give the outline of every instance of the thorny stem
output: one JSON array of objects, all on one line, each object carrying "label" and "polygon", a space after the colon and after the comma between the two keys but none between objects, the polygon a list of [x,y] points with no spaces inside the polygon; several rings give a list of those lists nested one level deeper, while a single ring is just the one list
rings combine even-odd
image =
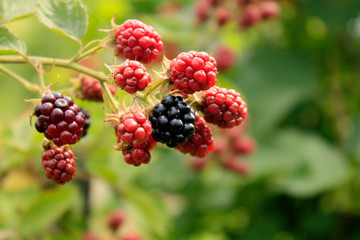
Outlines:
[{"label": "thorny stem", "polygon": [[42,93],[42,91],[39,86],[36,85],[29,82],[25,79],[13,72],[5,67],[1,65],[0,66],[0,71],[1,71],[11,77],[18,81],[26,87],[24,88],[26,88],[31,91],[37,93],[41,95]]},{"label": "thorny stem", "polygon": [[[97,79],[101,82],[107,82],[108,80],[107,76],[102,75],[100,72],[91,69],[83,66],[77,63],[71,62],[69,60],[43,57],[31,56],[27,58],[34,62],[38,61],[44,65],[52,66],[53,65],[73,70],[87,75],[93,77]],[[0,63],[28,63],[20,56],[0,56]]]}]

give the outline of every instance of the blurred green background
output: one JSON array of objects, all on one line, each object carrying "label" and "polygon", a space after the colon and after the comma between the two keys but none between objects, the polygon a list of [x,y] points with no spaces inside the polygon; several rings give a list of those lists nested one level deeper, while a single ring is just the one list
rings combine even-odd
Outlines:
[{"label": "blurred green background", "polygon": [[[84,232],[90,230],[103,237],[112,236],[106,226],[107,215],[116,208],[126,212],[128,219],[121,232],[138,232],[146,240],[163,239],[212,240],[239,239],[283,240],[324,239],[360,239],[360,180],[359,176],[360,150],[360,2],[355,0],[280,1],[282,11],[279,19],[260,24],[246,31],[239,31],[235,23],[229,23],[219,30],[208,24],[200,26],[195,24],[194,1],[134,0],[106,0],[100,1],[82,0],[88,9],[89,25],[83,43],[105,37],[104,33],[96,30],[110,28],[110,19],[115,13],[117,25],[130,18],[139,19],[155,28],[163,38],[167,57],[173,57],[182,51],[203,50],[212,53],[219,44],[230,47],[237,55],[235,66],[227,72],[220,72],[218,78],[221,86],[239,90],[248,102],[250,125],[248,134],[257,140],[257,151],[246,159],[252,168],[249,176],[239,176],[212,164],[202,172],[195,172],[188,166],[191,158],[176,151],[159,146],[153,151],[151,163],[137,168],[124,164],[121,153],[111,149],[116,140],[113,130],[104,124],[103,104],[77,100],[80,106],[90,110],[92,117],[92,124],[88,136],[73,147],[77,159],[77,175],[73,181],[65,186],[56,186],[45,178],[40,161],[42,136],[29,126],[29,116],[34,106],[22,100],[39,97],[0,72],[0,239],[80,239]],[[53,32],[37,21],[36,17],[32,16],[4,24],[27,45],[29,55],[69,58],[75,54],[77,47],[76,42]],[[71,71],[56,68],[45,75],[47,83],[57,82],[53,89],[70,87],[69,78],[76,76]],[[111,51],[103,51],[89,61],[96,69],[108,73],[103,63],[112,64],[113,59]],[[22,65],[6,65],[30,81],[37,83],[38,75],[30,66]]]}]

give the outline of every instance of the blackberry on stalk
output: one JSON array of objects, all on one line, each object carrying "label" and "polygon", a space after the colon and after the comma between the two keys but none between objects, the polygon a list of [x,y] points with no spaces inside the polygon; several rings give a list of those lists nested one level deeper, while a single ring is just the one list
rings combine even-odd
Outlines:
[{"label": "blackberry on stalk", "polygon": [[167,95],[162,99],[160,103],[154,106],[152,113],[149,118],[152,124],[152,135],[154,140],[165,144],[169,147],[173,148],[182,144],[194,134],[195,130],[194,124],[196,119],[195,116],[195,111],[186,103],[182,97],[178,96]]}]

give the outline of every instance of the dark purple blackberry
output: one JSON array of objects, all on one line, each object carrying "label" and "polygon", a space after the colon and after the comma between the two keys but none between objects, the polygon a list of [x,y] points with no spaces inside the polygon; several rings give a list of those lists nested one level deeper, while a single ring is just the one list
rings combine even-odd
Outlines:
[{"label": "dark purple blackberry", "polygon": [[80,108],[80,111],[84,114],[85,118],[86,118],[85,123],[83,127],[83,132],[80,138],[80,139],[86,136],[88,132],[88,130],[91,124],[91,120],[90,116],[91,117],[90,113],[86,110],[82,108]]},{"label": "dark purple blackberry", "polygon": [[64,97],[61,93],[55,92],[50,94],[46,94],[42,99],[42,103],[37,105],[34,110],[34,115],[38,117],[35,123],[35,127],[37,131],[44,134],[46,138],[53,141],[57,146],[61,146],[67,144],[75,144],[83,133],[83,128],[85,124],[86,117],[80,110],[80,109],[73,101],[70,97],[66,96]]},{"label": "dark purple blackberry", "polygon": [[153,109],[152,114],[150,114],[149,119],[151,121],[153,130],[152,135],[155,141],[160,142],[165,144],[169,147],[173,148],[184,143],[194,134],[195,130],[194,124],[195,122],[195,111],[186,103],[182,97],[178,96],[166,95],[159,104],[155,105]]}]

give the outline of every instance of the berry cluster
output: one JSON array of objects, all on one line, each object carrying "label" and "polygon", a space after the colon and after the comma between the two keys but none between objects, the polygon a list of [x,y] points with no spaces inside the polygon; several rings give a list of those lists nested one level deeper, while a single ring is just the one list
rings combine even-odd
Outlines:
[{"label": "berry cluster", "polygon": [[[103,102],[103,97],[102,90],[100,82],[96,79],[85,75],[81,81],[81,92],[77,93],[77,97],[81,99],[86,99],[90,101],[94,101]],[[115,86],[110,85],[106,85],[110,91],[112,95],[115,95]]]},{"label": "berry cluster", "polygon": [[145,63],[149,63],[153,60],[157,58],[159,54],[163,49],[163,44],[160,36],[152,27],[145,24],[138,20],[132,19],[126,21],[122,24],[116,28],[116,41],[118,54],[122,55],[126,58],[139,61]]},{"label": "berry cluster", "polygon": [[45,94],[41,100],[41,104],[37,104],[33,114],[38,118],[35,123],[35,127],[38,132],[43,133],[46,139],[43,140],[43,145],[44,151],[42,154],[41,158],[46,177],[58,184],[64,184],[72,180],[76,172],[76,166],[74,154],[69,147],[68,144],[75,144],[78,140],[86,135],[91,123],[89,112],[81,108],[74,103],[73,99],[58,92]]},{"label": "berry cluster", "polygon": [[195,122],[195,112],[184,100],[181,96],[176,96],[168,95],[163,98],[159,104],[155,105],[149,117],[153,128],[152,135],[155,141],[163,143],[172,148],[183,144],[194,134],[195,130],[194,124]]},{"label": "berry cluster", "polygon": [[171,61],[170,66],[170,76],[171,80],[174,84],[175,89],[178,89],[184,92],[184,93],[191,94],[197,91],[207,90],[215,85],[217,73],[216,62],[214,58],[210,56],[205,52],[201,52],[189,51],[191,52],[183,53],[179,54],[176,58]]},{"label": "berry cluster", "polygon": [[75,144],[82,135],[83,133],[83,129],[86,119],[85,115],[80,111],[80,109],[74,102],[71,98],[67,96],[63,97],[62,93],[55,92],[53,93],[47,94],[43,97],[41,101],[42,103],[37,105],[35,108],[34,113],[38,118],[35,123],[35,126],[38,132],[43,133],[47,139],[52,140],[57,146],[61,146],[67,144]]},{"label": "berry cluster", "polygon": [[[151,159],[150,152],[158,142],[165,144],[169,147],[199,158],[205,157],[216,148],[209,123],[215,124],[221,128],[231,128],[238,125],[247,117],[247,106],[240,94],[235,91],[215,86],[217,79],[217,64],[215,59],[205,52],[190,51],[181,53],[172,60],[163,59],[163,72],[154,72],[157,81],[151,81],[151,76],[140,62],[149,63],[154,59],[162,49],[162,43],[158,34],[150,27],[137,20],[129,20],[114,29],[119,52],[129,59],[117,66],[108,66],[111,73],[108,78],[112,80],[113,86],[108,86],[110,91],[102,92],[102,85],[95,79],[85,76],[82,81],[80,98],[99,101],[103,99],[103,94],[107,94],[106,98],[112,112],[105,121],[112,123],[117,139],[117,144],[114,148],[121,151],[127,164],[138,166],[149,163]],[[71,180],[75,172],[74,154],[70,155],[67,144],[74,144],[82,137],[86,135],[91,122],[90,113],[76,105],[72,99],[57,92],[45,95],[35,108],[34,113],[38,118],[35,124],[37,130],[44,133],[45,137],[52,142],[50,147],[45,148],[43,164],[46,169],[46,175],[54,181],[61,184]],[[120,88],[130,94],[133,105],[128,108],[125,104],[125,98],[121,104],[117,103],[113,96],[116,92],[116,88]],[[211,1],[215,5],[221,1]],[[203,113],[202,117],[194,109]]]},{"label": "berry cluster", "polygon": [[143,91],[148,85],[151,81],[151,77],[149,73],[147,72],[145,67],[139,62],[130,60],[125,62],[120,65],[118,71],[115,76],[115,80],[117,85],[124,90],[130,94],[134,94],[138,91]]},{"label": "berry cluster", "polygon": [[[244,29],[254,25],[262,21],[277,17],[280,12],[280,7],[276,0],[236,0],[237,4],[230,0],[221,0],[217,1],[211,0],[198,0],[195,4],[195,14],[198,22],[203,23],[209,19],[210,19],[213,14],[218,25],[221,26],[232,20],[236,22]],[[237,19],[234,19],[236,16],[241,16]]]},{"label": "berry cluster", "polygon": [[[137,97],[148,103],[143,107],[147,111],[122,109],[107,120],[113,123],[117,137],[118,144],[115,148],[122,151],[126,163],[136,166],[149,163],[151,158],[150,151],[157,142],[165,143],[169,148],[176,148],[184,153],[188,153],[193,156],[204,157],[210,152],[214,150],[215,144],[210,128],[206,122],[211,123],[223,128],[230,128],[240,124],[247,114],[246,103],[242,100],[241,95],[233,90],[229,90],[215,86],[217,79],[217,64],[215,59],[206,52],[189,51],[180,53],[172,60],[163,59],[163,72],[153,72],[158,79],[152,82],[150,75],[140,62],[132,60],[132,56],[123,55],[129,59],[118,66],[110,66],[111,73],[110,78],[114,80],[116,85],[131,94],[137,94],[133,99],[137,105]],[[122,32],[121,36],[127,39],[124,43],[130,43],[130,39],[139,38],[138,32],[147,26],[135,20],[129,20],[115,29],[117,33]],[[203,112],[204,118],[200,117],[188,103],[193,103],[195,108]],[[135,58],[147,63],[143,58]],[[136,48],[135,44],[130,46]],[[148,115],[149,120],[145,121]],[[162,94],[167,94],[164,98]]]},{"label": "berry cluster", "polygon": [[210,160],[214,160],[218,162],[223,168],[236,173],[243,175],[249,174],[250,169],[248,165],[244,160],[243,156],[249,155],[253,153],[256,148],[256,144],[255,140],[250,137],[246,134],[246,125],[242,125],[232,129],[219,129],[215,132],[218,143],[215,148],[212,154],[207,158],[198,158],[191,162],[191,166],[194,170],[199,171],[206,167]]}]

